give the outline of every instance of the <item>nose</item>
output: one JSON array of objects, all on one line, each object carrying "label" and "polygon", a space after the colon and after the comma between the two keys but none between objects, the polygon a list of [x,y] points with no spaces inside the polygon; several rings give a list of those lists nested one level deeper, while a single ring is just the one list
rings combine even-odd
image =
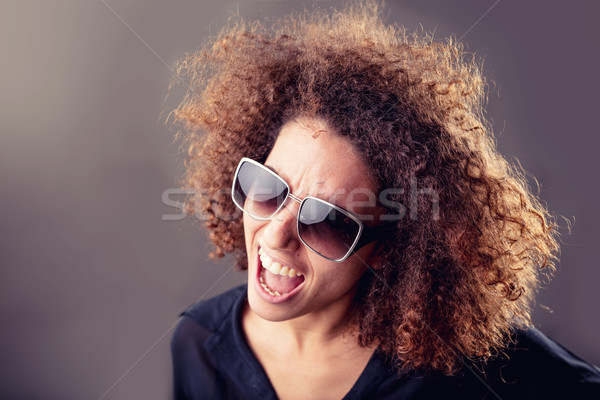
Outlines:
[{"label": "nose", "polygon": [[297,215],[299,208],[295,201],[290,201],[269,220],[263,234],[263,240],[266,246],[272,249],[276,249],[291,252],[298,250],[301,244],[297,232]]}]

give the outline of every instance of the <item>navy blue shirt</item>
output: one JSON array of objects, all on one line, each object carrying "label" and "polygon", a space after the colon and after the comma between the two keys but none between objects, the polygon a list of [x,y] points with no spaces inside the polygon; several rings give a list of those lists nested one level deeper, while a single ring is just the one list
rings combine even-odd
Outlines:
[{"label": "navy blue shirt", "polygon": [[[600,369],[584,361],[536,329],[515,331],[516,345],[512,345],[504,350],[502,355],[488,362],[481,371],[471,364],[455,375],[450,377],[439,373],[423,373],[416,371],[400,374],[395,372],[382,353],[376,350],[358,379],[343,400],[366,399],[529,399],[600,399]],[[264,370],[246,343],[241,324],[241,315],[246,299],[246,285],[242,285],[211,299],[195,304],[183,313],[171,341],[171,347],[174,371],[174,400],[220,399],[270,400],[278,398]]]}]

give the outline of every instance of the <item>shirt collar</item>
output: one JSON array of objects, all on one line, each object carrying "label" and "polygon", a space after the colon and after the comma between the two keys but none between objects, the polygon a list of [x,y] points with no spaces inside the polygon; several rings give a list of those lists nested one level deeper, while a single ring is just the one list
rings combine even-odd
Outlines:
[{"label": "shirt collar", "polygon": [[[244,336],[241,321],[241,315],[244,307],[247,302],[247,286],[244,284],[244,289],[236,300],[229,313],[215,329],[204,345],[205,349],[215,362],[221,372],[229,376],[239,387],[248,389],[248,397],[263,400],[277,399],[276,393],[264,370],[250,349]],[[371,357],[365,368],[351,389],[342,400],[347,400],[364,398],[368,393],[384,381],[394,377],[396,373],[386,361],[385,356],[377,349]]]}]

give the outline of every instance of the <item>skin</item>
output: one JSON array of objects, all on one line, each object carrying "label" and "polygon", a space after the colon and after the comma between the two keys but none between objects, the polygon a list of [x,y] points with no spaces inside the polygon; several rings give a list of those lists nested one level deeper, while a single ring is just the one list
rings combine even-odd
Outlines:
[{"label": "skin", "polygon": [[[358,280],[367,269],[365,264],[372,265],[378,261],[374,243],[369,244],[340,264],[321,257],[303,245],[297,235],[296,220],[299,204],[289,200],[285,208],[269,221],[257,221],[244,214],[244,226],[249,275],[248,302],[242,316],[242,323],[248,343],[267,373],[280,399],[311,398],[341,398],[348,392],[364,368],[376,347],[362,348],[358,345],[354,331],[345,324],[345,317],[354,297]],[[273,148],[265,163],[287,181],[293,193],[302,198],[309,194],[323,199],[360,214],[378,214],[376,206],[358,208],[353,206],[367,199],[355,194],[367,189],[375,193],[376,188],[366,166],[355,152],[347,140],[330,131],[323,122],[314,120],[291,122],[283,127]],[[259,296],[253,283],[259,267],[258,248],[264,249],[270,257],[303,273],[306,278],[301,291],[283,303],[271,304]]]}]

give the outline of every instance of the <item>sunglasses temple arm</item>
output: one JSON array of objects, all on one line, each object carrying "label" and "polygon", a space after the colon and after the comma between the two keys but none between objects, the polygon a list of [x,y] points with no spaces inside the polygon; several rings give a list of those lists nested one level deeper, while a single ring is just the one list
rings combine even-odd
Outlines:
[{"label": "sunglasses temple arm", "polygon": [[385,230],[385,225],[379,225],[374,227],[370,227],[365,225],[364,224],[362,233],[360,238],[357,244],[353,250],[353,253],[357,251],[368,244],[381,238]]}]

